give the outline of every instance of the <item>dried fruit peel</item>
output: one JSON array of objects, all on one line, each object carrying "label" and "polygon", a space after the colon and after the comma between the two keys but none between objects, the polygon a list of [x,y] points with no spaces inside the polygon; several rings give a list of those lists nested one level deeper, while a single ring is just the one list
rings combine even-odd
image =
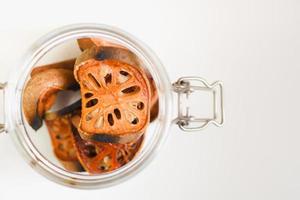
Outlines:
[{"label": "dried fruit peel", "polygon": [[80,66],[84,64],[84,62],[91,59],[100,60],[114,60],[118,61],[123,62],[136,67],[140,67],[142,65],[141,64],[138,58],[135,54],[128,50],[127,49],[114,47],[108,46],[94,46],[88,49],[87,49],[76,59],[74,71],[75,78],[77,79],[77,77],[76,73]]},{"label": "dried fruit peel", "polygon": [[[85,139],[92,137],[99,140],[106,139],[110,136],[120,138],[115,142],[129,142],[136,139],[138,137],[143,133],[149,122],[150,102],[150,89],[148,81],[144,73],[137,68],[121,62],[109,60],[100,61],[94,60],[88,60],[78,69],[78,80],[81,88],[82,104],[82,116],[79,129]],[[102,139],[99,135],[103,135]]]},{"label": "dried fruit peel", "polygon": [[61,90],[65,90],[77,83],[74,78],[72,70],[59,68],[50,68],[41,71],[32,76],[26,85],[24,90],[23,97],[23,108],[24,114],[30,126],[37,130],[42,124],[41,118],[43,117],[45,111],[51,107],[54,102],[56,92]]},{"label": "dried fruit peel", "polygon": [[150,122],[154,121],[157,117],[159,112],[159,106],[158,93],[157,88],[155,82],[153,78],[150,74],[151,73],[146,73],[146,75],[149,81],[150,85],[151,96],[150,105]]},{"label": "dried fruit peel", "polygon": [[37,75],[43,71],[51,69],[67,69],[72,71],[74,70],[74,66],[75,64],[76,58],[71,59],[62,61],[61,61],[54,63],[44,65],[33,68],[30,75],[32,77],[36,75]]},{"label": "dried fruit peel", "polygon": [[94,46],[107,46],[123,48],[121,45],[116,44],[112,42],[109,42],[103,39],[99,38],[79,38],[81,39],[77,39],[77,42],[79,47],[83,52],[86,49],[88,49]]}]

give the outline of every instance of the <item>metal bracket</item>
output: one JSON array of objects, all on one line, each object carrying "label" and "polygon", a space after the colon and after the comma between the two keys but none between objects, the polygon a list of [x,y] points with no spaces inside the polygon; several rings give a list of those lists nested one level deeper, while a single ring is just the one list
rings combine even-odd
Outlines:
[{"label": "metal bracket", "polygon": [[[0,90],[3,90],[3,105],[4,103],[4,90],[6,86],[6,83],[0,83]],[[4,123],[0,123],[0,133],[5,132],[5,124]],[[4,108],[3,111],[4,113]]]},{"label": "metal bracket", "polygon": [[[224,121],[223,95],[223,86],[222,82],[218,81],[214,82],[215,83],[210,84],[204,79],[200,77],[180,77],[173,85],[173,89],[178,95],[178,117],[174,120],[183,131],[197,131],[205,129],[208,125],[213,124],[219,127],[223,125]],[[200,118],[190,115],[189,111],[190,107],[189,106],[183,107],[182,104],[182,96],[186,94],[186,99],[188,99],[191,93],[200,91],[207,91],[212,92],[213,98],[213,118]],[[217,93],[219,94],[219,102],[218,104]]]}]

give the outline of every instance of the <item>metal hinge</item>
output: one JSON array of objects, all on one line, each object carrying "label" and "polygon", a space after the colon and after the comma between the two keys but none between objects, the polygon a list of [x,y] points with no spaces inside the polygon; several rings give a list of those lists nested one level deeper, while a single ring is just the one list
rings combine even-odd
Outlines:
[{"label": "metal hinge", "polygon": [[[173,85],[173,89],[178,95],[178,115],[175,121],[178,125],[183,131],[195,131],[202,130],[208,126],[208,125],[213,124],[219,127],[223,125],[224,121],[223,95],[223,86],[222,82],[218,81],[214,82],[210,84],[204,79],[200,77],[180,77]],[[182,106],[182,98],[185,96],[186,99],[188,99],[192,93],[201,91],[207,91],[212,93],[213,100],[212,105],[213,112],[212,117],[204,118],[194,116],[190,114],[190,106]]]},{"label": "metal hinge", "polygon": [[[6,86],[6,83],[0,83],[0,90],[3,90],[3,106],[4,104],[4,99],[5,101],[4,96],[4,90]],[[5,124],[4,123],[0,123],[0,133],[6,132],[5,131]],[[3,113],[4,118],[5,117],[5,113]],[[4,107],[2,111],[4,112]]]}]

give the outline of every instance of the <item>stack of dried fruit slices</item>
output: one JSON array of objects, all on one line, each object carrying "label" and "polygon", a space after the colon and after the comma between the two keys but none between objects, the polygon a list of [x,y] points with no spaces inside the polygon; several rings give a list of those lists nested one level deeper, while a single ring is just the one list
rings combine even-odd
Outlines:
[{"label": "stack of dried fruit slices", "polygon": [[[82,38],[77,40],[78,45],[82,52],[77,58],[43,66],[36,67],[32,70],[30,78],[25,87],[23,95],[23,111],[28,123],[34,130],[38,130],[42,125],[44,120],[48,129],[52,143],[53,152],[66,170],[75,172],[86,171],[91,174],[98,174],[112,171],[119,168],[132,160],[141,147],[148,125],[158,116],[158,96],[156,87],[153,79],[149,72],[145,70],[137,56],[128,49],[122,46],[97,38]],[[81,99],[66,107],[54,112],[50,111],[52,106],[56,103],[58,92],[63,92],[68,90],[80,90]]]}]

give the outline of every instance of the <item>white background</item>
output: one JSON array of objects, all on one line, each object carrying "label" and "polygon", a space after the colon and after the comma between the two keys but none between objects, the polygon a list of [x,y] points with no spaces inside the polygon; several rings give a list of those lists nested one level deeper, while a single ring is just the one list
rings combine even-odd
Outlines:
[{"label": "white background", "polygon": [[115,1],[111,0],[83,1],[11,1],[0,2],[0,81],[5,81],[7,77],[28,47],[39,37],[57,27],[71,23],[86,22],[99,22],[117,26],[128,31],[149,45],[160,57],[173,81],[182,75],[199,75],[211,81],[218,79],[223,80],[225,88],[226,125],[222,128],[211,127],[198,134],[184,134],[174,125],[170,132],[170,137],[158,157],[142,172],[128,181],[111,188],[91,191],[75,190],[52,183],[32,170],[23,160],[16,150],[8,135],[0,135],[0,200],[19,199],[94,199],[224,199],[232,200],[249,199],[300,199],[300,133],[299,128],[300,96],[299,89],[300,63],[300,0],[209,0],[205,1],[187,0]]}]

